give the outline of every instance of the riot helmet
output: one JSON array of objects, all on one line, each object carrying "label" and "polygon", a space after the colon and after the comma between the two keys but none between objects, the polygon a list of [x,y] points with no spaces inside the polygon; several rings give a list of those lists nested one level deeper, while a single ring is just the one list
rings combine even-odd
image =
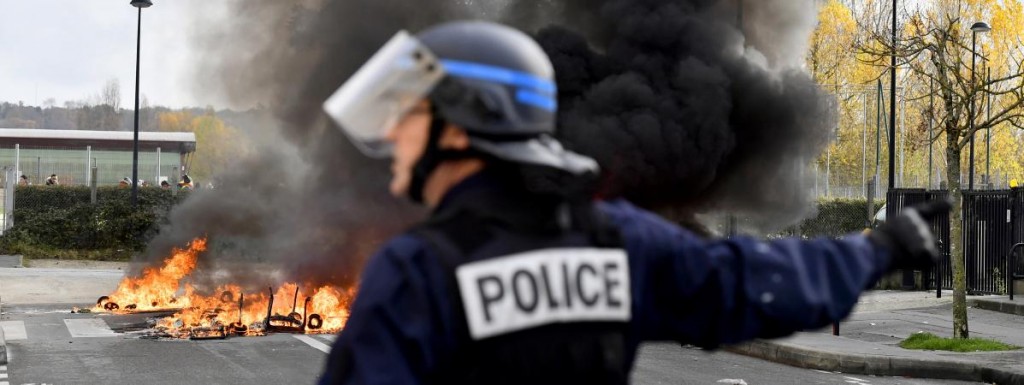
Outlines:
[{"label": "riot helmet", "polygon": [[[465,21],[441,24],[413,36],[403,30],[395,35],[334,94],[324,104],[324,109],[340,126],[342,130],[363,153],[369,156],[383,158],[390,156],[391,147],[384,139],[390,129],[421,100],[428,99],[435,114],[434,130],[439,130],[446,123],[452,123],[466,130],[473,151],[509,162],[549,167],[575,174],[597,173],[598,165],[593,159],[565,150],[554,137],[557,111],[557,91],[552,64],[540,46],[529,36],[515,29],[490,22]],[[439,154],[433,143],[428,143],[428,148],[416,170],[423,179],[443,160],[458,157],[452,154]]]}]

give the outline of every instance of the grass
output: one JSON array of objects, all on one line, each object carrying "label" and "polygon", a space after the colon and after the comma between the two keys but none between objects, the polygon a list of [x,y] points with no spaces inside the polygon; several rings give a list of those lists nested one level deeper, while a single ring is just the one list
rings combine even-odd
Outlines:
[{"label": "grass", "polygon": [[96,250],[60,249],[48,247],[42,247],[19,242],[14,242],[16,243],[3,245],[3,254],[15,255],[19,254],[29,260],[34,259],[84,260],[95,261],[130,261],[135,252],[131,250],[108,249]]},{"label": "grass", "polygon": [[899,346],[906,349],[921,350],[938,350],[958,352],[1001,351],[1016,350],[1021,348],[1019,347],[992,340],[976,338],[961,339],[945,338],[928,333],[915,333],[900,343]]}]

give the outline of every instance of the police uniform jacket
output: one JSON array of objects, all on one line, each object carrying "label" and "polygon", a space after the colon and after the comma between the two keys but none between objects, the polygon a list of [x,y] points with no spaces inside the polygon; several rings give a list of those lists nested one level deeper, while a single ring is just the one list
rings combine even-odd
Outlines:
[{"label": "police uniform jacket", "polygon": [[[766,241],[741,236],[709,241],[622,200],[595,203],[596,212],[619,234],[618,247],[592,247],[592,241],[566,238],[557,248],[522,248],[453,266],[445,245],[414,229],[389,241],[367,264],[347,323],[334,345],[320,384],[389,384],[456,383],[445,374],[478,369],[494,350],[487,347],[482,353],[466,354],[466,346],[479,341],[501,341],[502,336],[538,336],[530,330],[550,330],[542,339],[551,338],[551,347],[557,351],[560,338],[588,338],[571,332],[581,330],[621,336],[621,350],[604,356],[620,362],[628,375],[641,341],[673,341],[709,348],[760,338],[780,337],[797,331],[823,327],[848,315],[861,292],[878,280],[889,264],[889,254],[858,234],[841,239],[785,239]],[[467,179],[448,192],[432,217],[464,201],[486,202],[487,207],[504,208],[513,216],[534,204],[528,195],[509,193],[495,179],[482,174]],[[526,370],[560,359],[543,346],[526,347],[515,354]],[[582,352],[610,350],[603,340],[593,339]],[[477,377],[473,382],[500,383],[517,376],[513,373],[496,378]],[[471,228],[459,230],[459,238],[473,238],[480,231]],[[619,377],[607,382],[624,382],[628,377]]]}]

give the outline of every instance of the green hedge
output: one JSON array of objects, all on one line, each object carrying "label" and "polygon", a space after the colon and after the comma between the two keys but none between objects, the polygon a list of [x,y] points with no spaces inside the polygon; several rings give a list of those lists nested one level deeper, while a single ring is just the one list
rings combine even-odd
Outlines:
[{"label": "green hedge", "polygon": [[[832,237],[837,237],[864,230],[867,211],[867,199],[823,199],[818,202],[817,212],[815,216],[806,219],[797,226],[789,230],[792,234],[810,238],[823,236]],[[871,217],[884,205],[885,201],[875,201],[871,213]]]},{"label": "green hedge", "polygon": [[0,240],[0,252],[22,254],[32,257],[49,257],[103,259],[123,259],[142,249],[149,238],[153,235],[172,207],[188,196],[188,192],[180,192],[175,196],[172,191],[155,188],[140,188],[139,193],[139,206],[133,207],[130,203],[130,189],[115,187],[98,187],[96,204],[90,203],[90,190],[86,186],[25,186],[17,188],[15,198],[14,227],[6,232]]}]

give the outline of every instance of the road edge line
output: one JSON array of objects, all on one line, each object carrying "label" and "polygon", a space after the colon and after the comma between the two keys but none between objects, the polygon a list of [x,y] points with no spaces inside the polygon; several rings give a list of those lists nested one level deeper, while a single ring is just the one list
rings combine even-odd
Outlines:
[{"label": "road edge line", "polygon": [[292,335],[297,339],[302,342],[316,349],[329,354],[331,350],[330,346],[311,337],[307,335],[304,334],[300,335]]}]

